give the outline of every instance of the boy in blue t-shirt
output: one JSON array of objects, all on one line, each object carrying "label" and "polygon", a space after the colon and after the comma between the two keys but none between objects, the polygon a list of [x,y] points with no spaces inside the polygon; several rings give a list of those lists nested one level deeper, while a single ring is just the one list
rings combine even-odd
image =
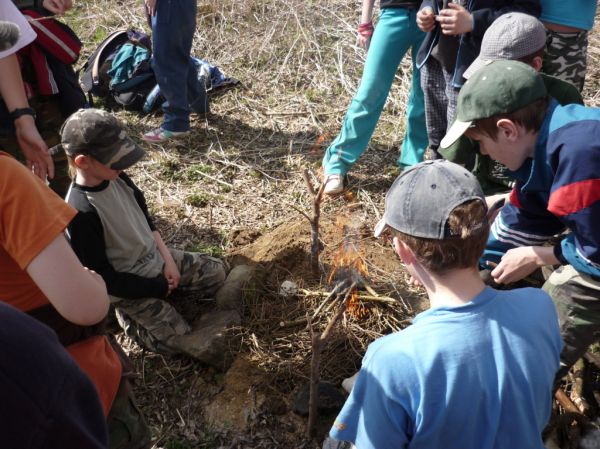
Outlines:
[{"label": "boy in blue t-shirt", "polygon": [[558,368],[562,344],[559,332],[557,315],[551,300],[543,291],[529,288],[506,291],[497,291],[485,286],[478,275],[478,260],[487,241],[488,231],[487,209],[482,191],[474,176],[463,168],[450,162],[439,160],[422,163],[403,173],[394,183],[386,195],[384,216],[375,229],[375,235],[388,234],[395,250],[414,279],[425,286],[432,308],[416,316],[411,327],[376,340],[369,347],[351,394],[339,415],[330,433],[333,438],[354,443],[359,449],[410,448],[443,449],[544,448],[541,433],[550,417],[553,379]]}]

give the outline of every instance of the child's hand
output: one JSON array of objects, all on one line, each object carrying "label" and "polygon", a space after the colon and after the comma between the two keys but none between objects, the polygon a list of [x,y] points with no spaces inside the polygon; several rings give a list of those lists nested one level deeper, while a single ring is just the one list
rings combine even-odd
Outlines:
[{"label": "child's hand", "polygon": [[416,21],[418,28],[425,32],[428,32],[434,29],[435,25],[435,21],[436,19],[432,7],[427,7],[418,11],[416,18]]},{"label": "child's hand", "polygon": [[157,0],[144,0],[145,5],[148,13],[150,16],[154,16],[156,12],[156,4]]},{"label": "child's hand", "polygon": [[176,289],[179,283],[181,276],[179,271],[175,263],[171,260],[172,261],[165,261],[165,265],[164,267],[163,274],[166,279],[168,283],[168,293]]},{"label": "child's hand", "polygon": [[502,258],[500,262],[490,273],[495,282],[499,284],[509,284],[520,280],[526,277],[535,271],[539,267],[544,265],[544,261],[540,260],[539,247],[528,246],[515,248],[508,250]]},{"label": "child's hand", "polygon": [[25,157],[27,167],[37,176],[45,182],[47,177],[51,179],[54,177],[54,166],[52,158],[49,153],[47,145],[40,135],[35,124],[33,117],[29,115],[19,117],[15,121],[16,137],[22,152]]},{"label": "child's hand", "polygon": [[365,36],[358,33],[357,40],[357,45],[367,51],[369,47],[371,38],[371,36]]},{"label": "child's hand", "polygon": [[72,0],[43,0],[43,7],[48,10],[55,14],[63,14],[72,8]]},{"label": "child's hand", "polygon": [[409,278],[408,283],[410,286],[415,287],[423,287],[423,285],[420,280],[415,277],[411,275]]},{"label": "child's hand", "polygon": [[[441,24],[442,33],[446,35],[458,35],[467,33],[473,31],[473,20],[471,14],[461,5],[454,3],[448,3],[448,9],[442,9],[436,19]],[[417,25],[418,23],[418,14],[417,16]]]}]

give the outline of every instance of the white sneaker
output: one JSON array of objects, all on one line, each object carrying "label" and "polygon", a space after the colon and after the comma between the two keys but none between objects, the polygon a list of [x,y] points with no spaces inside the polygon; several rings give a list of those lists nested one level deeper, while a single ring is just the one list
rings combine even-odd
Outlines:
[{"label": "white sneaker", "polygon": [[325,179],[325,184],[324,193],[328,195],[333,195],[341,193],[344,189],[344,176],[342,175],[332,174],[334,175],[327,175]]}]

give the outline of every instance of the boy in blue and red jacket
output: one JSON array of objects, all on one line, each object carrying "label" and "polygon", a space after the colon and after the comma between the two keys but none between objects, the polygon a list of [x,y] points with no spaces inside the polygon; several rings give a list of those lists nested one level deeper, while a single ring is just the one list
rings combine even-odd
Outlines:
[{"label": "boy in blue and red jacket", "polygon": [[[600,220],[600,109],[575,105],[561,106],[547,94],[542,78],[530,67],[517,61],[496,61],[476,72],[465,85],[458,97],[457,120],[441,143],[442,148],[449,147],[462,133],[479,142],[481,152],[505,165],[516,182],[507,204],[493,223],[484,258],[500,262],[491,274],[497,283],[509,283],[524,278],[541,266],[560,265],[543,285],[557,305],[565,347],[561,355],[561,367],[557,379],[565,375],[570,367],[598,337],[600,330],[600,228],[597,224]],[[558,244],[549,247],[547,241],[568,230]]]}]

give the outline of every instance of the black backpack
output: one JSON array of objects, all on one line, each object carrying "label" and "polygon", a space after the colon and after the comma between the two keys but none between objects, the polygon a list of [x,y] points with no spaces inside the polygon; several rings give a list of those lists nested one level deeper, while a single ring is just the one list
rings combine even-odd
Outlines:
[{"label": "black backpack", "polygon": [[127,82],[119,84],[117,88],[111,88],[111,79],[107,72],[111,69],[113,58],[124,44],[129,43],[141,46],[151,51],[151,44],[150,39],[145,33],[130,29],[117,31],[108,36],[96,49],[90,56],[79,71],[79,76],[81,88],[87,94],[90,105],[93,105],[93,96],[105,99],[108,107],[123,107],[127,109],[141,111],[145,100],[148,94],[156,85],[156,80],[149,63],[137,68]]}]

